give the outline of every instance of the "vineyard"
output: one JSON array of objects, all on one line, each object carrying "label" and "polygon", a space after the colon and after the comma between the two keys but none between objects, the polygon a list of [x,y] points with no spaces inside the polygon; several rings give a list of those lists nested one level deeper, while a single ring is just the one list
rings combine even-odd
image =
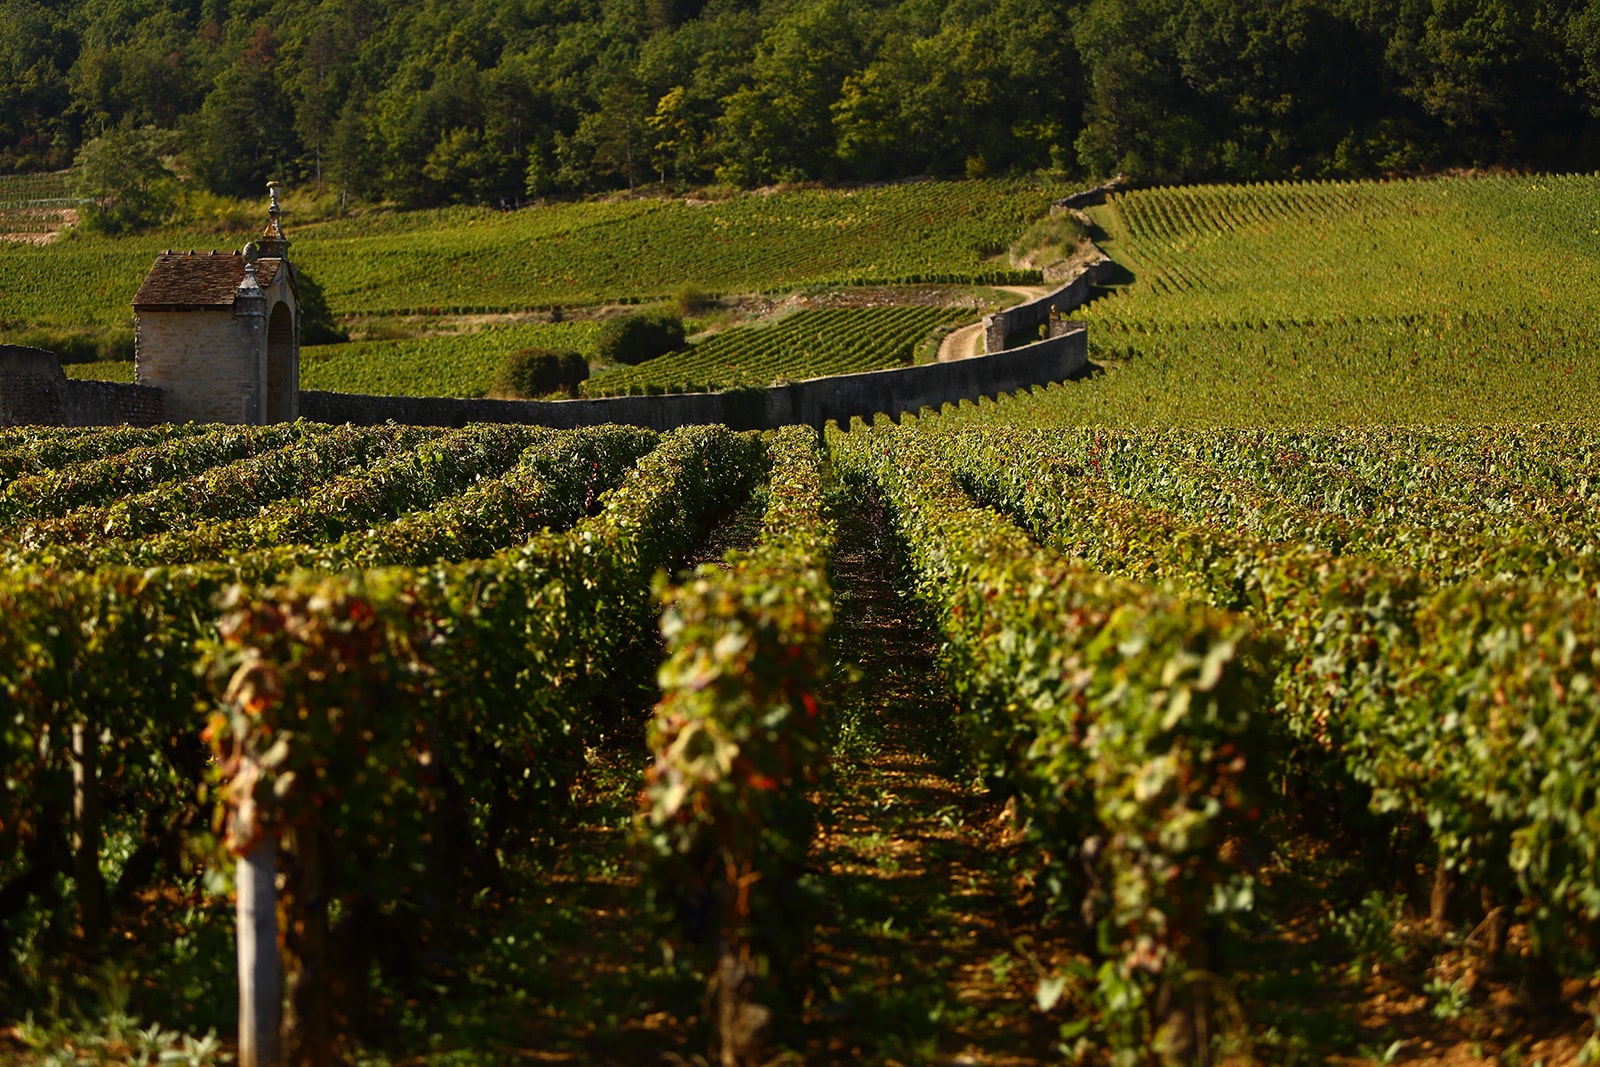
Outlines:
[{"label": "vineyard", "polygon": [[1592,973],[1600,882],[1588,785],[1597,775],[1591,678],[1600,658],[1595,636],[1594,432],[1576,426],[1470,430],[1278,431],[1003,430],[994,419],[954,415],[834,439],[835,463],[882,495],[909,557],[915,589],[941,627],[967,730],[991,776],[1010,781],[1029,802],[1045,856],[1058,865],[1035,878],[1096,918],[1109,951],[1089,998],[1126,1048],[1193,1041],[1194,1004],[1163,1020],[1129,1007],[1168,1004],[1193,972],[1232,971],[1223,915],[1260,908],[1249,882],[1290,876],[1283,850],[1265,872],[1242,855],[1286,844],[1259,836],[1282,828],[1281,796],[1340,821],[1373,891],[1427,873],[1422,912],[1440,929],[1473,928],[1488,967],[1503,966],[1509,929],[1520,929],[1524,994],[1552,1011],[1565,1003],[1562,980]]},{"label": "vineyard", "polygon": [[64,227],[64,209],[57,207],[17,207],[8,209],[0,209],[0,235],[34,235],[53,234]]},{"label": "vineyard", "polygon": [[[624,395],[629,393],[708,391],[909,364],[916,349],[938,327],[973,316],[972,309],[905,307],[801,310],[774,323],[726,328],[685,349],[633,367],[619,366],[601,369],[583,387],[586,396]],[[302,384],[304,388],[383,395],[482,396],[490,387],[495,369],[507,355],[525,347],[578,351],[594,360],[596,324],[590,321],[493,325],[474,332],[318,346],[303,351]]]},{"label": "vineyard", "polygon": [[577,351],[593,355],[596,328],[593,322],[494,324],[475,332],[433,335],[397,340],[374,340],[310,347],[302,350],[302,388],[366,394],[474,397],[486,394],[498,366],[508,354],[527,347]]},{"label": "vineyard", "polygon": [[917,347],[938,327],[972,317],[972,309],[913,307],[803,310],[770,325],[725,330],[683,352],[661,356],[634,367],[621,367],[594,376],[583,386],[586,396],[605,396],[658,391],[699,392],[743,386],[763,387],[775,382],[882,369],[911,363]]},{"label": "vineyard", "polygon": [[1025,222],[1043,212],[1056,193],[1033,185],[1003,182],[939,183],[928,182],[852,191],[807,190],[694,205],[683,201],[634,201],[556,206],[503,216],[460,210],[403,217],[388,232],[363,220],[306,228],[304,265],[323,280],[331,303],[344,314],[386,314],[443,306],[504,310],[666,297],[679,284],[691,283],[713,292],[773,291],[828,284],[1026,282],[1038,275],[983,261],[1003,249]]},{"label": "vineyard", "polygon": [[[1039,275],[988,262],[1061,191],[1015,182],[922,183],[849,191],[805,190],[695,204],[683,201],[623,200],[549,205],[511,213],[467,209],[381,214],[301,226],[288,216],[296,263],[317,279],[335,316],[457,316],[660,299],[687,283],[713,293],[787,291],[808,286],[886,283],[1029,283]],[[154,257],[164,249],[238,248],[253,236],[174,231],[121,240],[80,234],[71,243],[9,249],[0,264],[0,322],[69,328],[127,324],[131,297]]]},{"label": "vineyard", "polygon": [[1342,184],[1220,187],[1127,193],[1093,212],[1107,235],[1105,245],[1138,279],[1082,312],[1093,328],[1097,358],[1114,369],[1101,388],[1054,400],[1042,420],[1126,425],[1357,424],[1587,420],[1597,401],[1590,326],[1600,308],[1600,179],[1533,177]]},{"label": "vineyard", "polygon": [[63,371],[68,378],[84,380],[99,380],[132,383],[135,379],[135,365],[133,360],[101,360],[87,363],[67,363],[62,365]]},{"label": "vineyard", "polygon": [[[1095,375],[1022,395],[825,432],[328,426],[0,429],[0,671],[0,1057],[26,1063],[217,1062],[360,1063],[829,1063],[1594,1062],[1600,1055],[1600,743],[1600,440],[1593,324],[1600,259],[1600,179],[1526,177],[1131,191],[1090,212],[1107,249],[1132,277],[1087,305]],[[712,334],[689,352],[596,374],[590,392],[726,386],[895,363],[960,310],[907,307],[815,309]],[[358,344],[308,370],[378,391],[433,373],[472,389],[481,349],[593,344],[588,322]],[[398,246],[433,223],[396,217],[367,235]],[[622,220],[680,207],[593,204]]]},{"label": "vineyard", "polygon": [[51,174],[0,175],[0,238],[18,239],[34,235],[52,234],[63,228],[73,211],[84,202],[70,193],[65,171]]},{"label": "vineyard", "polygon": [[0,210],[10,210],[35,206],[38,201],[52,201],[69,198],[67,172],[37,174],[11,174],[0,176]]}]

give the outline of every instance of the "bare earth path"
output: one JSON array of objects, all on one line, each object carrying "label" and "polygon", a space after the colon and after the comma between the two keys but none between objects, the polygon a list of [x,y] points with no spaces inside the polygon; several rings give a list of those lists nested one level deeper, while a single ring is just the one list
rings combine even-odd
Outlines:
[{"label": "bare earth path", "polygon": [[[983,353],[983,325],[982,320],[951,332],[941,343],[937,358],[938,363],[974,357]],[[1025,301],[1033,299],[1053,291],[1053,286],[1001,286],[996,288],[1018,295]]]},{"label": "bare earth path", "polygon": [[843,513],[834,561],[837,616],[833,639],[840,660],[830,702],[840,730],[831,783],[819,799],[820,832],[812,860],[821,890],[808,997],[798,1052],[808,1064],[978,1064],[1020,1067],[1057,1061],[1052,1049],[1056,1024],[1035,1008],[1036,959],[1048,957],[1029,913],[1030,888],[1018,883],[1021,841],[1003,801],[985,792],[963,768],[933,637],[901,592],[882,515],[869,502]]}]

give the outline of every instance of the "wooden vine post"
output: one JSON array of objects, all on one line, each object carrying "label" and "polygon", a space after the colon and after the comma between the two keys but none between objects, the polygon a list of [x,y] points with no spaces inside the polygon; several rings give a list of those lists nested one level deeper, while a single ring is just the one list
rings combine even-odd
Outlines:
[{"label": "wooden vine post", "polygon": [[74,831],[73,838],[73,874],[80,926],[84,940],[91,944],[98,940],[104,928],[103,887],[99,867],[102,834],[98,772],[99,723],[91,712],[85,720],[74,725],[72,733],[73,798]]},{"label": "wooden vine post", "polygon": [[276,910],[277,846],[271,835],[261,834],[247,853],[238,858],[236,873],[236,910],[239,986],[239,1067],[277,1067],[281,1060],[279,1034],[282,997],[282,981],[277,932]]}]

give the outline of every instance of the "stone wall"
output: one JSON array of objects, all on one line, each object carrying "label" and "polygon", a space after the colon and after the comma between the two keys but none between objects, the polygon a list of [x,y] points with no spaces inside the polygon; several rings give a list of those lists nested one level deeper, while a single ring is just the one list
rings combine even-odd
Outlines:
[{"label": "stone wall", "polygon": [[820,427],[832,419],[845,426],[853,415],[868,419],[880,412],[894,417],[956,402],[1013,393],[1071,378],[1087,364],[1087,327],[1073,322],[1057,336],[1013,350],[951,362],[812,379],[767,389],[540,402],[534,401],[400,397],[301,391],[300,416],[318,422],[367,425],[391,421],[412,425],[459,426],[474,422],[524,423],[566,428],[609,423],[635,425],[661,430],[687,425],[722,423],[736,429],[765,429],[798,423]]},{"label": "stone wall", "polygon": [[166,416],[163,391],[131,384],[67,379],[54,352],[17,346],[0,345],[0,425],[100,426],[126,424],[146,426],[164,421]]},{"label": "stone wall", "polygon": [[136,426],[153,426],[168,420],[166,409],[167,394],[159,388],[128,383],[67,379],[64,409],[64,425],[85,427],[126,424]]},{"label": "stone wall", "polygon": [[1127,181],[1120,175],[1101,185],[1075,193],[1054,202],[1051,207],[1056,210],[1073,210],[1103,204],[1109,194],[1121,192],[1127,188]]},{"label": "stone wall", "polygon": [[66,379],[55,354],[43,350],[11,345],[0,345],[0,425],[12,426],[29,425],[64,425]]},{"label": "stone wall", "polygon": [[[1013,393],[1071,378],[1087,364],[1087,326],[1067,322],[1057,336],[1024,347],[964,360],[805,380],[773,388],[546,402],[377,396],[310,391],[300,393],[300,415],[316,422],[370,424],[392,421],[415,425],[460,426],[473,422],[506,422],[568,427],[620,423],[665,430],[686,425],[722,423],[737,429],[761,429],[801,423],[815,426],[883,413],[896,417],[945,404]],[[0,425],[151,425],[166,420],[178,421],[163,390],[146,385],[67,379],[52,352],[0,345]]]},{"label": "stone wall", "polygon": [[1056,290],[1037,298],[991,314],[983,320],[986,352],[997,353],[1006,349],[1008,339],[1019,331],[1036,329],[1040,325],[1051,321],[1054,315],[1066,315],[1088,301],[1092,287],[1110,279],[1112,268],[1111,260],[1103,257],[1086,266],[1074,277]]},{"label": "stone wall", "polygon": [[[263,372],[258,358],[252,358],[258,339],[244,335],[239,321],[232,310],[189,310],[140,313],[137,320],[137,384],[164,389],[169,393],[168,417],[175,422],[253,423]],[[159,360],[148,358],[151,352],[160,352]]]}]

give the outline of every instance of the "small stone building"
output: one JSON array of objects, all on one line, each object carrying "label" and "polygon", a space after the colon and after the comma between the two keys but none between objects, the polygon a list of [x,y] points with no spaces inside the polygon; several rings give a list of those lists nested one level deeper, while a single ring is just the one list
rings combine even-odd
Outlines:
[{"label": "small stone building", "polygon": [[158,257],[133,300],[136,323],[135,381],[140,385],[164,390],[167,420],[265,425],[298,418],[300,309],[274,182],[269,184],[271,199],[268,224],[261,238],[238,253],[165,252]]}]

